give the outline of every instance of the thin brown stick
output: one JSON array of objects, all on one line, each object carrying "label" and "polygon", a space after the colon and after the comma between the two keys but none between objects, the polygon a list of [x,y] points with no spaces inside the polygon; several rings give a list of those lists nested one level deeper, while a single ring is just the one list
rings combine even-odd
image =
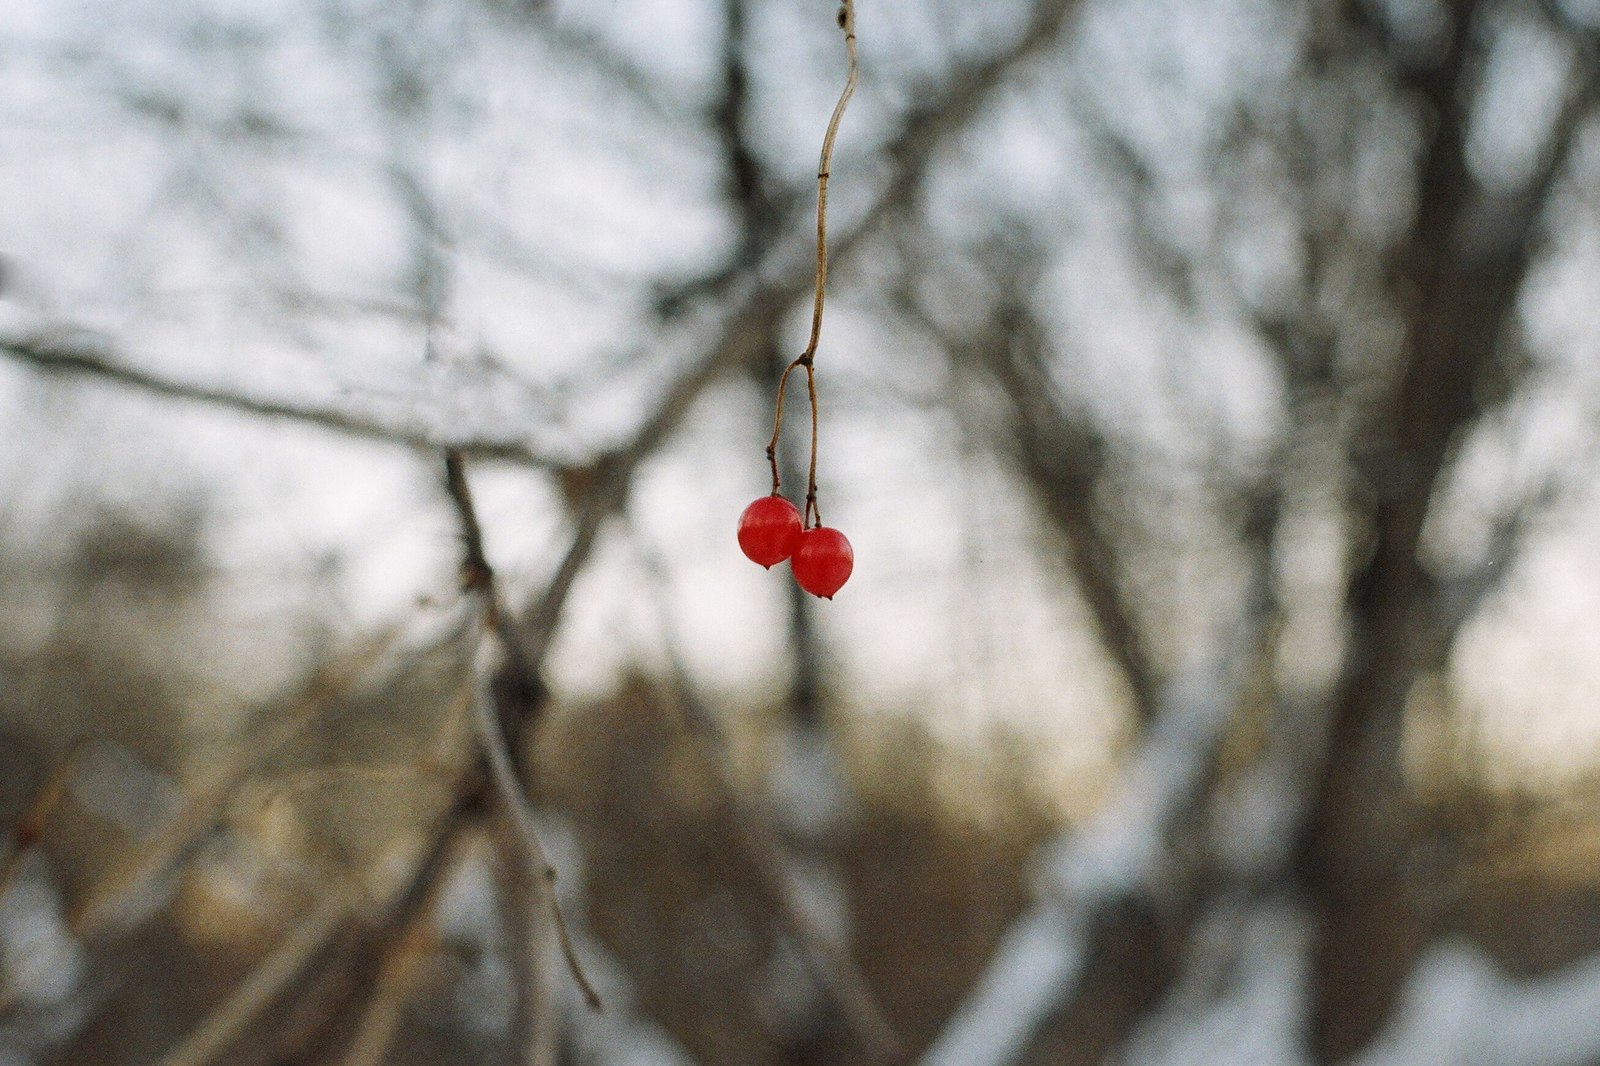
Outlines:
[{"label": "thin brown stick", "polygon": [[855,90],[858,76],[858,60],[855,27],[854,0],[843,0],[838,17],[840,26],[844,33],[849,66],[846,82],[828,123],[820,155],[818,173],[816,279],[811,333],[803,358],[808,366],[818,347],[822,322],[827,265],[826,222],[827,191],[835,142],[844,111]]},{"label": "thin brown stick", "polygon": [[771,466],[772,482],[772,495],[778,495],[780,491],[780,480],[777,456],[777,450],[782,428],[784,397],[789,376],[798,364],[791,361],[781,373],[777,389],[773,432],[766,449],[766,455]]},{"label": "thin brown stick", "polygon": [[813,315],[808,343],[803,353],[788,365],[781,376],[777,391],[773,433],[766,450],[772,473],[773,495],[780,493],[780,478],[776,453],[780,437],[785,388],[790,373],[798,366],[806,370],[812,425],[809,470],[804,525],[822,524],[816,498],[817,441],[819,420],[813,361],[819,345],[823,317],[828,264],[826,219],[828,186],[835,143],[843,114],[856,88],[858,77],[858,54],[855,27],[854,0],[843,0],[838,15],[839,26],[844,32],[848,63],[846,82],[829,120],[819,158]]},{"label": "thin brown stick", "polygon": [[509,1035],[510,1049],[507,1066],[554,1066],[559,1060],[559,1018],[550,977],[554,929],[545,912],[539,905],[540,887],[534,883],[529,865],[521,856],[522,847],[508,816],[501,814],[492,826],[493,860],[499,906],[505,932],[504,945],[517,991]]},{"label": "thin brown stick", "polygon": [[811,436],[808,475],[808,487],[805,500],[806,512],[804,523],[808,527],[813,524],[818,526],[822,524],[817,488],[818,439],[819,433],[819,413],[814,366],[808,362],[805,366],[809,402],[811,417]]},{"label": "thin brown stick", "polygon": [[509,614],[502,599],[495,572],[487,557],[481,524],[477,514],[465,468],[466,456],[460,450],[450,449],[445,452],[446,486],[460,524],[463,544],[462,585],[464,590],[483,595],[484,621],[500,640],[503,652],[520,675],[530,676],[534,669],[524,653],[522,642],[512,627]]},{"label": "thin brown stick", "polygon": [[[494,573],[486,555],[481,527],[465,471],[465,456],[458,450],[453,449],[445,451],[446,488],[455,507],[461,528],[463,547],[462,582],[467,590],[492,590],[494,583]],[[498,615],[497,605],[491,602],[490,607]]]}]

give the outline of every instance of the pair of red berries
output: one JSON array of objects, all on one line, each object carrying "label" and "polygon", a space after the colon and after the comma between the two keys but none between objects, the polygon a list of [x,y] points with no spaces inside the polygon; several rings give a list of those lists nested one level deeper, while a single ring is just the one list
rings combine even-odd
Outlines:
[{"label": "pair of red berries", "polygon": [[738,542],[745,555],[753,561],[768,568],[786,559],[790,560],[792,572],[799,586],[813,595],[829,599],[846,583],[853,569],[853,550],[847,538],[836,529],[820,526],[804,528],[799,510],[784,497],[775,494],[755,500],[741,514],[738,525]]}]

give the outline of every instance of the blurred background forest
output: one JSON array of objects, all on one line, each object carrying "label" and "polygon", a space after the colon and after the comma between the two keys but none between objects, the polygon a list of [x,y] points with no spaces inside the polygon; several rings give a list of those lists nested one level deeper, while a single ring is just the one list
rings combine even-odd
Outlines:
[{"label": "blurred background forest", "polygon": [[[5,0],[0,35],[0,1064],[866,1064],[1600,1064],[1600,2],[1573,0],[858,0],[861,80],[832,161],[830,306],[819,355],[822,507],[856,545],[856,576],[830,604],[740,557],[733,522],[764,491],[773,386],[809,326],[818,145],[847,70],[834,0]],[[787,485],[804,484],[805,418],[784,443]]]}]

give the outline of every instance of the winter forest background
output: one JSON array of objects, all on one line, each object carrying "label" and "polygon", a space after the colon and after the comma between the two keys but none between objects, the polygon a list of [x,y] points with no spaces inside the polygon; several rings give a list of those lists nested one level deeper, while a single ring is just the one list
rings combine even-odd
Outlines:
[{"label": "winter forest background", "polygon": [[[808,334],[818,145],[847,68],[834,0],[9,0],[0,6],[0,1064],[823,1064],[1600,1064],[1600,3],[1571,0],[856,0],[862,74],[832,161],[829,312],[818,357],[823,509],[856,544],[856,576],[827,604],[738,555],[734,518],[769,485],[764,450],[777,374]],[[805,417],[783,444],[789,486],[804,484]]]}]

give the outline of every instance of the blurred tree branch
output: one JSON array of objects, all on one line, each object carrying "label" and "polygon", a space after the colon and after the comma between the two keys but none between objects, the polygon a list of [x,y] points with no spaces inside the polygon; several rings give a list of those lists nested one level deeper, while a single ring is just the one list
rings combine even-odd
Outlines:
[{"label": "blurred tree branch", "polygon": [[[504,666],[496,670],[484,661],[483,639],[473,642],[474,707],[478,738],[500,812],[515,832],[519,858],[549,906],[553,930],[570,972],[591,1009],[601,1009],[600,999],[578,960],[555,888],[558,875],[539,837],[531,804],[521,783],[526,770],[520,771],[508,741],[507,722],[518,728],[531,724],[524,717],[525,708],[507,708],[496,698],[495,689],[542,694],[542,684],[535,675],[539,665],[527,658],[507,622],[495,571],[486,557],[480,524],[467,480],[464,459],[459,452],[446,452],[444,458],[447,490],[462,530],[463,550],[462,585],[479,620],[483,638],[493,637],[494,647],[504,658]],[[500,676],[510,674],[509,684],[497,685]],[[523,988],[520,994],[534,996],[537,989]]]},{"label": "blurred tree branch", "polygon": [[455,430],[385,420],[351,406],[252,396],[233,387],[209,386],[186,382],[134,366],[98,341],[83,336],[63,333],[0,337],[0,353],[20,364],[48,374],[95,379],[172,399],[197,403],[252,416],[291,420],[344,435],[432,452],[449,447],[473,459],[490,459],[538,468],[554,465],[533,450],[526,440],[508,437],[478,439]]},{"label": "blurred tree branch", "polygon": [[243,783],[316,723],[395,648],[398,632],[384,631],[346,655],[328,663],[310,679],[296,699],[257,735],[236,747],[227,761],[206,771],[186,789],[184,800],[167,825],[103,878],[73,912],[70,923],[79,934],[90,939],[122,930],[124,924],[144,914],[148,898],[179,870],[225,817],[226,807]]},{"label": "blurred tree branch", "polygon": [[1340,1061],[1376,1034],[1429,935],[1425,886],[1406,876],[1415,839],[1405,825],[1400,733],[1412,680],[1443,662],[1454,636],[1437,609],[1435,584],[1417,554],[1433,493],[1459,442],[1482,412],[1478,397],[1511,328],[1515,303],[1541,235],[1539,225],[1554,185],[1564,173],[1579,123],[1589,110],[1597,74],[1589,69],[1563,105],[1539,168],[1523,187],[1501,195],[1481,188],[1467,167],[1465,133],[1475,67],[1477,3],[1455,5],[1450,46],[1435,67],[1404,67],[1401,81],[1433,115],[1433,131],[1418,171],[1417,214],[1396,255],[1395,302],[1406,318],[1407,357],[1392,392],[1372,414],[1372,432],[1357,444],[1358,495],[1367,505],[1373,540],[1370,554],[1351,574],[1348,592],[1350,640],[1341,692],[1335,700],[1327,753],[1305,828],[1303,872],[1324,920],[1313,960],[1317,994],[1312,1033],[1320,1062]]},{"label": "blurred tree branch", "polygon": [[286,937],[204,1021],[161,1059],[160,1066],[205,1066],[222,1061],[234,1044],[269,1011],[285,998],[292,995],[314,967],[326,964],[328,955],[356,913],[356,901],[348,890],[331,890],[309,915],[303,917]]},{"label": "blurred tree branch", "polygon": [[88,740],[81,738],[73,742],[51,770],[11,831],[9,840],[0,858],[0,900],[4,899],[28,857],[40,841],[51,815],[59,804],[79,766],[80,759]]},{"label": "blurred tree branch", "polygon": [[[1160,677],[1148,653],[1121,580],[1126,571],[1119,541],[1094,503],[1107,458],[1109,443],[1088,418],[1068,410],[1049,375],[1048,335],[1025,302],[1008,299],[993,310],[991,320],[970,337],[958,337],[938,321],[915,291],[903,285],[895,295],[895,307],[941,343],[953,365],[978,367],[995,380],[1009,408],[1013,453],[1026,482],[1063,538],[1070,569],[1105,652],[1118,667],[1130,693],[1133,711],[1141,725],[1149,725],[1158,713]],[[1021,276],[1007,280],[1007,293],[1027,294],[1033,286]],[[1027,259],[1027,253],[1011,248],[1009,253]]]},{"label": "blurred tree branch", "polygon": [[[543,890],[525,859],[516,830],[504,816],[497,819],[492,838],[500,916],[505,930],[506,949],[517,992],[509,1033],[511,1066],[556,1066],[561,1044],[561,1029],[555,983],[559,973],[551,949],[552,929],[540,898]],[[620,1008],[614,1003],[607,1008],[614,1013]]]}]

